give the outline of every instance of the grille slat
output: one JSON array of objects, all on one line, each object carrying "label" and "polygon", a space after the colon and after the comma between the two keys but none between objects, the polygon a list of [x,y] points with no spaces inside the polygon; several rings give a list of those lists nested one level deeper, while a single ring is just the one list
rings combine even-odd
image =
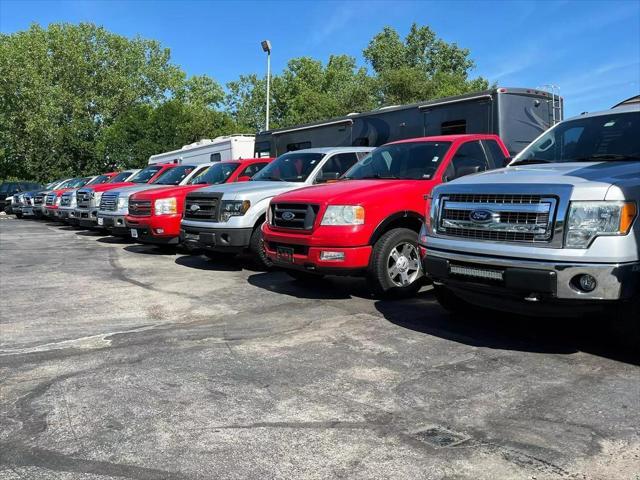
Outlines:
[{"label": "grille slat", "polygon": [[72,194],[63,194],[61,198],[60,206],[67,207],[69,207],[71,204],[72,198]]},{"label": "grille slat", "polygon": [[56,198],[56,194],[54,193],[50,193],[46,195],[45,200],[45,205],[48,206],[53,206],[55,203]]},{"label": "grille slat", "polygon": [[279,203],[271,205],[272,223],[276,227],[281,228],[299,230],[309,230],[313,228],[319,209],[319,205],[307,204],[301,204]]},{"label": "grille slat", "polygon": [[76,197],[77,206],[81,208],[89,208],[91,204],[91,191],[89,190],[79,190],[77,193],[77,199]]},{"label": "grille slat", "polygon": [[114,211],[117,209],[118,193],[106,193],[102,195],[100,202],[99,210],[108,211]]},{"label": "grille slat", "polygon": [[151,215],[151,207],[152,209],[151,201],[147,200],[139,200],[129,199],[129,215],[134,216],[145,217]]},{"label": "grille slat", "polygon": [[185,201],[185,209],[184,218],[189,219],[214,222],[218,220],[218,213],[220,200],[219,196],[197,194],[199,195],[188,195]]}]

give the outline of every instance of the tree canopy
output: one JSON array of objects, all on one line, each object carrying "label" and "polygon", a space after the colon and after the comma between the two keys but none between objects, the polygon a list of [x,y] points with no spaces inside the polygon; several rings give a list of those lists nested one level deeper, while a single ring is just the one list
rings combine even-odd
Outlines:
[{"label": "tree canopy", "polygon": [[[264,128],[266,77],[253,73],[244,74],[224,87],[208,76],[188,76],[170,60],[170,52],[156,41],[139,38],[126,38],[89,23],[75,24],[51,24],[46,28],[36,25],[15,34],[0,34],[0,140],[0,178],[17,177],[26,179],[49,180],[56,177],[95,173],[111,169],[144,165],[150,155],[174,149],[197,140],[235,132],[250,133]],[[272,76],[271,127],[276,128],[369,110],[386,105],[412,102],[487,88],[488,84],[484,78],[469,78],[474,65],[468,50],[438,38],[429,27],[414,25],[404,39],[390,26],[375,35],[363,52],[366,66],[359,66],[355,58],[345,55],[331,55],[326,63],[310,57],[292,58],[282,72]]]}]

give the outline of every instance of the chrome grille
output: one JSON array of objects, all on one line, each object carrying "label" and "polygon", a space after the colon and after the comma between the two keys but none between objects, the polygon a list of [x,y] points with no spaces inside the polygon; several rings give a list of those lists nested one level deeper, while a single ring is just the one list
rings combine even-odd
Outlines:
[{"label": "chrome grille", "polygon": [[317,205],[280,203],[270,205],[271,211],[272,224],[279,228],[283,228],[301,230],[309,230],[313,228],[319,208]]},{"label": "chrome grille", "polygon": [[64,207],[68,207],[71,205],[72,197],[73,194],[71,193],[66,193],[62,195],[61,199],[60,206]]},{"label": "chrome grille", "polygon": [[129,199],[129,205],[128,207],[129,215],[136,216],[150,216],[151,214],[152,202],[148,200],[139,200]]},{"label": "chrome grille", "polygon": [[117,209],[118,193],[104,193],[101,197],[99,208],[99,210],[106,211],[114,211]]},{"label": "chrome grille", "polygon": [[218,211],[220,199],[218,195],[214,195],[198,193],[199,194],[191,194],[186,197],[184,218],[188,219],[208,221],[218,221]]},{"label": "chrome grille", "polygon": [[557,199],[553,197],[544,197],[540,195],[498,194],[445,194],[440,199],[438,218],[436,225],[439,234],[448,236],[471,239],[511,242],[550,242],[553,234],[553,219],[556,207]]},{"label": "chrome grille", "polygon": [[50,193],[46,195],[46,197],[45,202],[46,206],[53,206],[55,203],[56,198],[56,194],[54,193]]},{"label": "chrome grille", "polygon": [[44,198],[44,193],[37,193],[34,199],[34,203],[35,205],[39,205],[43,204]]},{"label": "chrome grille", "polygon": [[77,206],[81,208],[89,208],[91,204],[92,192],[91,190],[79,190],[77,193],[77,199],[76,197]]}]

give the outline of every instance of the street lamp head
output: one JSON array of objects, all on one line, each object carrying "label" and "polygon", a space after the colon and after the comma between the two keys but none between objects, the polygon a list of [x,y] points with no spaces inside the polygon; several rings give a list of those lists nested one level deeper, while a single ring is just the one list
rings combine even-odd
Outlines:
[{"label": "street lamp head", "polygon": [[261,45],[264,52],[270,53],[271,51],[271,44],[269,40],[265,40],[261,42]]}]

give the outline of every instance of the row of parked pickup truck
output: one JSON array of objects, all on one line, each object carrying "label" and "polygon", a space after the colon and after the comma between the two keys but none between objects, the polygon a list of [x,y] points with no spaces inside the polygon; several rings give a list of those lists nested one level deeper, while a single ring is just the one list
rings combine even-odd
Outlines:
[{"label": "row of parked pickup truck", "polygon": [[432,282],[436,298],[444,308],[461,314],[487,308],[534,315],[561,316],[597,313],[638,343],[640,336],[640,227],[637,214],[640,197],[640,104],[579,116],[553,126],[512,159],[498,136],[482,134],[449,135],[406,139],[377,147],[312,148],[285,153],[277,158],[242,159],[190,165],[171,163],[150,165],[140,171],[112,172],[92,178],[77,178],[49,186],[47,191],[21,193],[14,203],[17,216],[44,216],[87,228],[103,229],[114,235],[130,236],[137,242],[170,246],[178,244],[211,257],[248,252],[266,269],[277,265],[300,282],[314,282],[329,274],[365,276],[376,295],[406,297],[416,293],[427,279]]}]

